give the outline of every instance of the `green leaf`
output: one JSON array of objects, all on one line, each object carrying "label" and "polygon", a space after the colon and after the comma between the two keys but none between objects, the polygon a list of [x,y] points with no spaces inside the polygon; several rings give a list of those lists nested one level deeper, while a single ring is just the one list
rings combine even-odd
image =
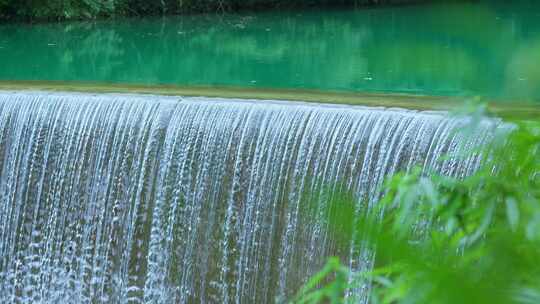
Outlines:
[{"label": "green leaf", "polygon": [[505,201],[506,207],[506,211],[508,222],[509,223],[512,230],[515,231],[518,227],[520,214],[517,202],[513,197],[508,197]]}]

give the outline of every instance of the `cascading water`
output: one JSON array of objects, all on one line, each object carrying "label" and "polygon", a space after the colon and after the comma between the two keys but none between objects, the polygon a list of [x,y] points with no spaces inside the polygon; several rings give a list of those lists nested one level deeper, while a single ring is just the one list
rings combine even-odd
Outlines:
[{"label": "cascading water", "polygon": [[0,302],[5,303],[174,303],[261,303],[286,301],[314,273],[323,265],[327,256],[339,255],[353,267],[360,268],[370,262],[351,248],[342,250],[329,235],[324,222],[310,219],[306,208],[322,208],[323,202],[304,204],[323,185],[341,184],[357,196],[356,216],[364,215],[379,196],[379,188],[385,177],[395,171],[418,165],[449,175],[460,176],[472,173],[479,157],[458,158],[462,146],[481,144],[490,138],[487,131],[466,138],[452,131],[466,122],[462,119],[449,118],[441,113],[343,106],[317,105],[301,103],[130,95],[27,92],[0,92]]}]

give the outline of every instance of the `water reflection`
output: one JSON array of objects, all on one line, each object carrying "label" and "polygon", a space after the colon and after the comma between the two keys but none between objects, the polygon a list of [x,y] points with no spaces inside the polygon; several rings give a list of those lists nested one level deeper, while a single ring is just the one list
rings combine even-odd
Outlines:
[{"label": "water reflection", "polygon": [[359,91],[375,91],[451,95],[479,95],[512,99],[540,99],[540,21],[540,14],[526,4],[460,4],[373,9],[353,11],[342,10],[263,13],[247,15],[181,17],[48,25],[13,25],[0,27],[0,80],[69,80],[191,85],[221,85]]}]

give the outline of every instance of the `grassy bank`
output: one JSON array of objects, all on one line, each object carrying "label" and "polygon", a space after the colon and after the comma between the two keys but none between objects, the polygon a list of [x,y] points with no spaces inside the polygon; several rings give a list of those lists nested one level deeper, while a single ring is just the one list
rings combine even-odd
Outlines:
[{"label": "grassy bank", "polygon": [[132,16],[165,15],[201,12],[221,12],[245,10],[286,8],[297,7],[328,6],[338,6],[342,5],[359,6],[394,4],[403,4],[417,2],[433,2],[438,0],[39,0],[35,1],[7,0],[0,0],[0,20],[35,21],[51,21],[77,19],[92,19],[101,17]]}]

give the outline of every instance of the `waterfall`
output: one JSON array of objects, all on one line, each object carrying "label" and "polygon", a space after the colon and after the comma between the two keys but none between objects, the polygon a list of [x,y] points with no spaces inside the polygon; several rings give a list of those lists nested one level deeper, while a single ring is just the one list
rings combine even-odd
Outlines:
[{"label": "waterfall", "polygon": [[340,185],[353,193],[358,201],[354,216],[365,214],[377,201],[384,178],[396,171],[421,166],[451,176],[466,176],[478,165],[479,157],[460,157],[461,149],[489,141],[489,131],[466,137],[453,131],[467,123],[466,119],[449,117],[443,113],[289,102],[170,97],[147,95],[93,94],[0,91],[0,303],[261,303],[283,302],[290,298],[309,277],[320,269],[328,256],[336,255],[357,269],[369,263],[350,248],[340,248],[328,232],[324,221],[313,221],[305,209],[325,207],[322,199],[316,204],[305,204],[324,185]]}]

